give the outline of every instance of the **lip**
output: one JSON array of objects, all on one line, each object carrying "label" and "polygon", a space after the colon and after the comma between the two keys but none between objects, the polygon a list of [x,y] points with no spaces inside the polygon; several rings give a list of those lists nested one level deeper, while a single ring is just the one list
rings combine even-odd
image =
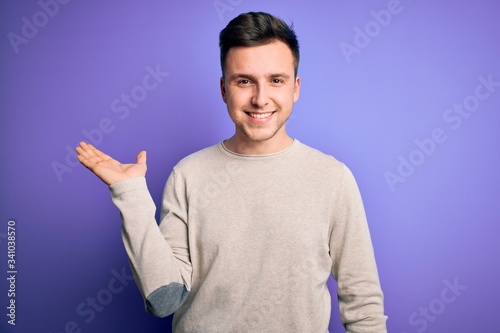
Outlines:
[{"label": "lip", "polygon": [[[257,112],[245,111],[246,116],[247,114],[247,119],[253,123],[262,124],[267,122],[271,120],[276,111],[261,111]],[[250,116],[250,113],[255,114],[261,115],[270,113],[271,114],[267,117],[263,118],[257,118]]]}]

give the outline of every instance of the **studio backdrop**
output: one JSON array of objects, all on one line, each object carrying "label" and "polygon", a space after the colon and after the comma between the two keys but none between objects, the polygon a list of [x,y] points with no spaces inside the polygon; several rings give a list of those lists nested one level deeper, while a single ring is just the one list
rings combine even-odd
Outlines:
[{"label": "studio backdrop", "polygon": [[[186,155],[230,137],[235,130],[220,95],[218,33],[234,16],[247,11],[267,11],[294,25],[302,49],[299,72],[302,82],[301,95],[287,124],[289,135],[344,162],[354,173],[364,200],[383,289],[389,333],[500,332],[500,213],[500,3],[493,0],[264,1],[260,0],[147,1],[117,0],[96,1],[44,0],[1,2],[0,129],[0,295],[0,331],[16,333],[107,333],[171,332],[171,317],[159,319],[145,313],[143,302],[132,277],[120,235],[121,219],[105,185],[76,161],[74,147],[81,141],[89,142],[123,162],[133,162],[139,150],[148,150],[148,187],[159,206],[164,185],[173,166]],[[335,282],[331,279],[332,305],[330,332],[343,332],[337,308]]]}]

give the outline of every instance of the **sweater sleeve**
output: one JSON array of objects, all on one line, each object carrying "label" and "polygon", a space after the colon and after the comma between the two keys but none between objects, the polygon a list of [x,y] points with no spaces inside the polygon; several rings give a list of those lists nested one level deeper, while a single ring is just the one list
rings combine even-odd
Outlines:
[{"label": "sweater sleeve", "polygon": [[125,180],[110,186],[111,195],[114,203],[120,211],[122,220],[122,237],[136,283],[144,299],[146,311],[158,317],[165,317],[176,311],[185,300],[190,290],[191,276],[192,270],[189,255],[186,216],[182,212],[182,195],[176,192],[173,172],[167,182],[163,198],[162,221],[158,227],[155,217],[156,208],[148,190],[145,178],[141,177]]},{"label": "sweater sleeve", "polygon": [[338,285],[339,312],[347,333],[386,333],[386,318],[384,314],[383,295],[380,285],[372,244],[362,201],[357,184],[350,170],[345,165],[343,169],[344,175],[342,188],[337,210],[334,218],[330,241],[330,254],[332,258],[332,274]]}]

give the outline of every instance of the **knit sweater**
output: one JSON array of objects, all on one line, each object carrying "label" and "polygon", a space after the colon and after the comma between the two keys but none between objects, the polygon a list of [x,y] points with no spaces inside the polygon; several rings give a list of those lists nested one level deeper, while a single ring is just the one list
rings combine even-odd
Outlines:
[{"label": "knit sweater", "polygon": [[148,191],[145,178],[132,178],[110,186],[112,198],[122,215],[122,236],[136,282],[144,298],[146,310],[160,318],[174,313],[173,328],[175,333],[214,332],[327,332],[331,313],[331,300],[327,282],[331,273],[338,284],[339,311],[347,332],[386,333],[383,300],[371,240],[359,191],[352,174],[346,166],[335,159],[295,140],[290,147],[277,153],[266,155],[241,155],[229,151],[222,142],[188,156],[175,165],[167,181],[163,197],[160,224],[155,219],[155,205]]}]

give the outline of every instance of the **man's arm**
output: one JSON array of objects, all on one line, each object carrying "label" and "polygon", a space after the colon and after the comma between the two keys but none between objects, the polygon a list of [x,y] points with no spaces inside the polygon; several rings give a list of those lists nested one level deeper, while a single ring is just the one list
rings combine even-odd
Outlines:
[{"label": "man's arm", "polygon": [[348,168],[344,167],[344,179],[342,192],[330,239],[330,254],[332,258],[332,273],[338,285],[339,308],[342,322],[346,329],[346,333],[386,333],[386,318],[384,314],[383,295],[380,284],[372,244],[361,197],[355,179]]},{"label": "man's arm", "polygon": [[82,143],[76,149],[78,153],[78,160],[109,186],[113,202],[121,212],[122,222],[122,236],[134,277],[145,301],[146,310],[156,316],[163,317],[171,314],[181,306],[189,293],[191,277],[191,264],[189,258],[187,234],[187,225],[182,210],[182,204],[178,201],[173,174],[168,180],[163,203],[168,203],[167,197],[173,197],[172,203],[165,204],[171,212],[176,210],[176,214],[164,214],[164,221],[159,228],[155,216],[156,208],[147,188],[145,177],[146,169],[146,152],[140,152],[137,156],[135,164],[122,164],[89,144]]}]

